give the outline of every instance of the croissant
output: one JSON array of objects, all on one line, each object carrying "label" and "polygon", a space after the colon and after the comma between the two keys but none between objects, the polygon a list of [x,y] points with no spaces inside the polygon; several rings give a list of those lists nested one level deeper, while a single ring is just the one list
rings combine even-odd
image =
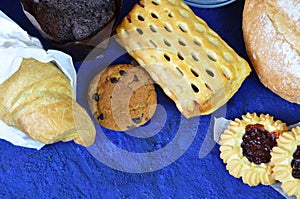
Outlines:
[{"label": "croissant", "polygon": [[0,85],[0,119],[4,121],[7,125],[12,126],[20,130],[34,140],[49,144],[60,141],[67,141],[74,140],[75,143],[85,146],[93,144],[95,137],[95,128],[87,112],[75,101],[75,97],[71,85],[70,81],[61,71],[61,70],[52,63],[43,63],[33,59],[23,59],[18,71]]}]

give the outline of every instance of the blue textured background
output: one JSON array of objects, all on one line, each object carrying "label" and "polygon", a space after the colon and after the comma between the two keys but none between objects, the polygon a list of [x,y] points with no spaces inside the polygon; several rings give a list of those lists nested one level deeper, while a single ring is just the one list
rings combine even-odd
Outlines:
[{"label": "blue textured background", "polygon": [[[171,165],[160,170],[148,173],[134,174],[114,170],[100,162],[90,155],[86,148],[77,145],[72,142],[55,144],[46,146],[40,151],[13,146],[7,142],[0,139],[0,198],[6,198],[214,198],[249,198],[253,199],[284,198],[269,186],[248,187],[240,180],[230,176],[226,170],[224,165],[219,157],[219,148],[217,144],[210,153],[202,159],[198,158],[198,154],[204,139],[210,120],[210,116],[205,116],[200,118],[199,128],[195,139],[187,152]],[[275,95],[263,86],[258,80],[256,74],[252,72],[240,89],[227,104],[227,118],[232,119],[248,112],[268,113],[290,124],[299,121],[300,105],[291,104]],[[243,57],[247,59],[241,31],[241,18],[244,1],[239,0],[225,7],[214,9],[204,9],[192,8],[196,14],[205,19],[210,26],[231,46]],[[133,151],[139,152],[156,150],[166,145],[174,136],[174,125],[180,116],[172,101],[165,97],[158,87],[159,97],[159,103],[168,108],[168,120],[162,133],[143,141],[132,138],[121,133],[105,131],[106,135],[119,147]],[[0,9],[32,35],[40,38],[46,49],[52,46],[42,39],[22,13],[20,4],[18,0],[0,0]],[[136,1],[124,0],[122,17],[128,13]],[[104,64],[105,55],[104,58],[90,62],[90,64]],[[117,61],[128,62],[126,56]],[[76,70],[80,67],[82,63],[75,63]]]}]

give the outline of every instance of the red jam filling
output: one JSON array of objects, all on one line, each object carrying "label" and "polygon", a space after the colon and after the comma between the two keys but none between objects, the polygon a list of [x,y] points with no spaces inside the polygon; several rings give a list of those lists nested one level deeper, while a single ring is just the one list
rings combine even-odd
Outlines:
[{"label": "red jam filling", "polygon": [[298,145],[296,150],[293,155],[293,158],[291,162],[292,170],[292,176],[295,178],[300,179],[300,145]]},{"label": "red jam filling", "polygon": [[276,139],[280,136],[280,132],[268,132],[264,127],[264,125],[260,124],[250,124],[246,126],[244,137],[243,135],[241,146],[243,151],[243,155],[251,162],[255,163],[256,164],[266,163],[270,162],[272,148],[277,145]]}]

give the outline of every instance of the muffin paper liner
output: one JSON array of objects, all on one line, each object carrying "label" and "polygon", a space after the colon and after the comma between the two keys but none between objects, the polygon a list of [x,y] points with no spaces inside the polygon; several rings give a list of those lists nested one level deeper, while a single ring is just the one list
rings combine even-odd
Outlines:
[{"label": "muffin paper liner", "polygon": [[[109,43],[109,39],[117,25],[116,23],[120,14],[122,6],[122,0],[114,0],[115,4],[115,11],[114,15],[108,23],[99,31],[94,35],[90,37],[80,41],[61,43],[56,41],[49,35],[45,33],[42,29],[40,25],[35,18],[34,9],[39,0],[21,0],[22,8],[23,6],[23,11],[27,17],[33,25],[39,32],[43,37],[46,40],[56,49],[64,52],[72,56],[74,61],[82,61],[86,59],[86,58],[91,59],[95,59],[103,54],[107,47]],[[89,55],[90,52],[95,49],[93,55]]]}]

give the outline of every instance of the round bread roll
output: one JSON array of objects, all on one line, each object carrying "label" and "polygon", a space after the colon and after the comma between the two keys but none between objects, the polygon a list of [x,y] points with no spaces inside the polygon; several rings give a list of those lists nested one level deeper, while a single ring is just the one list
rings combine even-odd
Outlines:
[{"label": "round bread roll", "polygon": [[248,55],[257,74],[261,82],[272,91],[288,101],[300,104],[300,58],[299,54],[300,50],[300,0],[246,0],[243,13],[243,31],[246,48]]}]

